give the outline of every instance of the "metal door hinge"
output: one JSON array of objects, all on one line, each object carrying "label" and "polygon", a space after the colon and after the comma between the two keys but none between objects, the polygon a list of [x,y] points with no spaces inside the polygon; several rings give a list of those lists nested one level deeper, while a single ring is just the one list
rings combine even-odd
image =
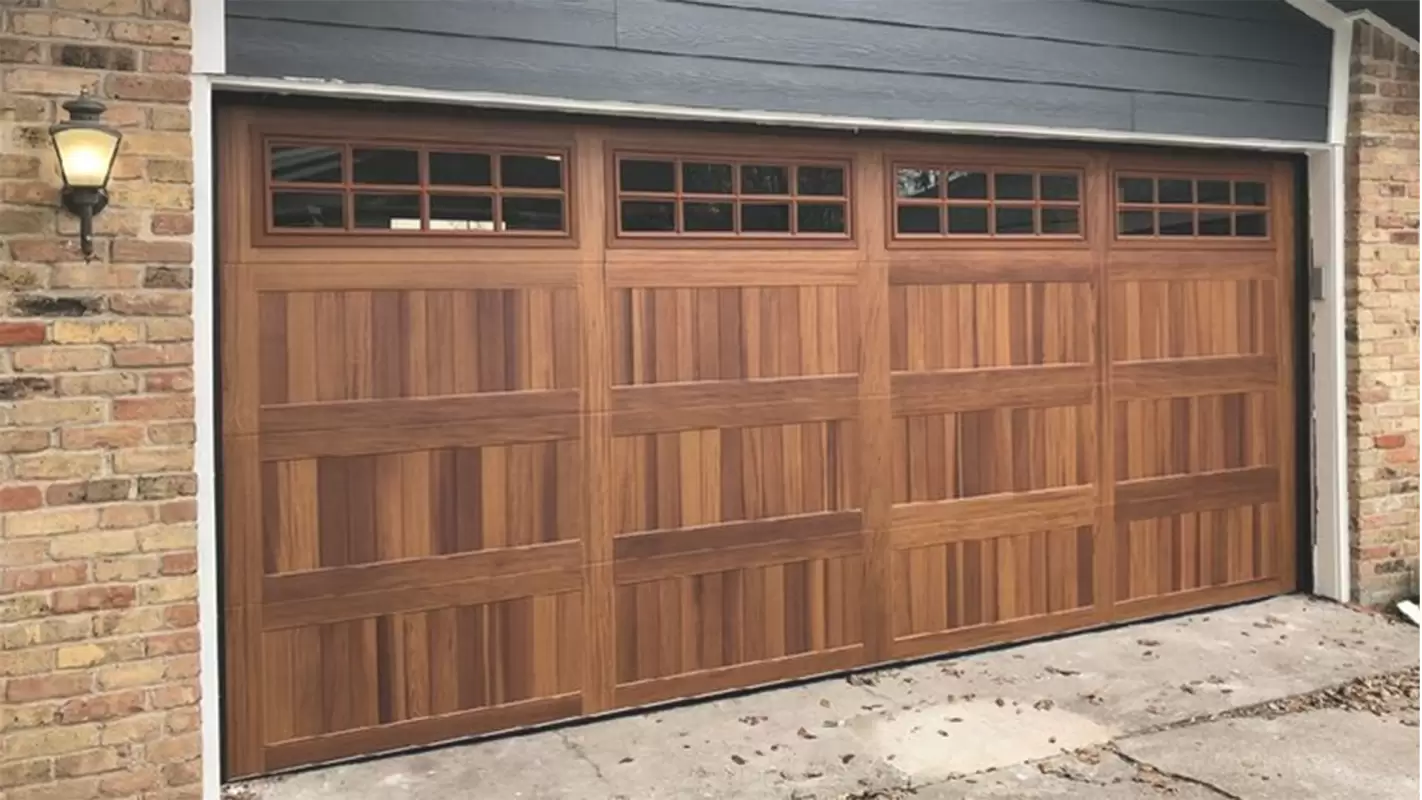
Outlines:
[{"label": "metal door hinge", "polygon": [[1325,292],[1324,283],[1325,277],[1324,268],[1317,266],[1312,266],[1309,271],[1309,293],[1311,301],[1321,301],[1325,299]]}]

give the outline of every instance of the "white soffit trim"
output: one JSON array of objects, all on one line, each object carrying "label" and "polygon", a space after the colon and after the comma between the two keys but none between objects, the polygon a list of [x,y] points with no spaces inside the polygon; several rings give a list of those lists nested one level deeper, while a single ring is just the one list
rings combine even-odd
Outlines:
[{"label": "white soffit trim", "polygon": [[1326,149],[1327,143],[1288,140],[1227,138],[1088,129],[970,123],[936,120],[903,120],[766,111],[704,108],[610,101],[594,101],[489,92],[436,90],[300,78],[257,78],[226,75],[212,77],[214,89],[256,93],[261,92],[398,102],[415,102],[488,108],[695,122],[716,122],[858,131],[920,133],[1070,140],[1109,143],[1151,144],[1182,147],[1217,148],[1299,152]]}]

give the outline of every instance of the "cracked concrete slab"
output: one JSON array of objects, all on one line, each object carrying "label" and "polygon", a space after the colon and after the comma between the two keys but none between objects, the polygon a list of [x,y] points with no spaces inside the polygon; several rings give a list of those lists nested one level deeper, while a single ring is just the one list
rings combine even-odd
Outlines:
[{"label": "cracked concrete slab", "polygon": [[[1251,605],[803,684],[517,736],[327,768],[242,785],[257,800],[382,800],[516,798],[733,798],[754,800],[892,796],[901,788],[950,792],[939,797],[1137,797],[1158,775],[1140,784],[1137,768],[1106,758],[1104,785],[1081,784],[1025,761],[1054,765],[1063,750],[1099,745],[1246,706],[1416,666],[1417,629],[1381,617],[1299,597],[1283,597]],[[1193,798],[1197,785],[1172,780],[1176,797]],[[953,774],[997,769],[955,779]]]},{"label": "cracked concrete slab", "polygon": [[1217,793],[1205,787],[1141,770],[1108,751],[1091,750],[1088,758],[1075,754],[1068,754],[1031,764],[1021,764],[984,774],[963,777],[919,789],[911,796],[913,800],[957,800],[1001,798],[1077,798],[1095,800],[1148,800],[1152,798],[1170,798],[1174,800],[1220,800]]}]

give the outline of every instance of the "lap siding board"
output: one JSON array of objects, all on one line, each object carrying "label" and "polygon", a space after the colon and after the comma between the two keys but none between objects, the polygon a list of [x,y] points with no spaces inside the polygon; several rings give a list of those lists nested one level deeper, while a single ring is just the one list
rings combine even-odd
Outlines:
[{"label": "lap siding board", "polygon": [[[623,125],[231,107],[220,116],[226,772],[232,778],[668,700],[1258,597],[1295,588],[1292,165],[1285,161],[850,137],[678,132]],[[511,144],[566,153],[568,235],[524,245],[495,236],[282,235],[265,229],[265,136],[457,145]],[[850,239],[718,244],[616,236],[612,172],[617,151],[645,151],[651,141],[659,152],[816,159],[848,164]],[[1081,174],[1081,238],[949,239],[894,237],[892,165],[960,163]],[[1223,176],[1268,184],[1266,238],[1116,238],[1116,174]]]}]

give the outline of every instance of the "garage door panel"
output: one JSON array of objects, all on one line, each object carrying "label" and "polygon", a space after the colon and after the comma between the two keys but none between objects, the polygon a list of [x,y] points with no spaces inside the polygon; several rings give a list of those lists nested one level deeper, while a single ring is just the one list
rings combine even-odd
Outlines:
[{"label": "garage door panel", "polygon": [[1116,476],[1122,480],[1214,472],[1279,464],[1277,398],[1274,391],[1135,400],[1117,403],[1115,417],[1117,428]]},{"label": "garage door panel", "polygon": [[1278,314],[1285,313],[1278,308],[1277,288],[1274,280],[1176,280],[1172,281],[1118,281],[1112,283],[1112,358],[1118,361],[1132,361],[1232,355],[1278,355]]},{"label": "garage door panel", "polygon": [[1278,504],[1270,502],[1122,522],[1117,529],[1115,576],[1119,601],[1129,601],[1177,593],[1203,590],[1277,577],[1277,526],[1280,522]]},{"label": "garage door panel", "polygon": [[730,288],[640,288],[613,290],[612,309],[614,383],[618,385],[771,378],[855,373],[857,369],[856,308],[853,288],[828,286],[746,286]]},{"label": "garage door panel", "polygon": [[1078,363],[1090,363],[1094,360],[1093,289],[1088,283],[989,283],[937,285],[895,285],[890,288],[891,332],[891,369],[898,371],[926,371]]}]

